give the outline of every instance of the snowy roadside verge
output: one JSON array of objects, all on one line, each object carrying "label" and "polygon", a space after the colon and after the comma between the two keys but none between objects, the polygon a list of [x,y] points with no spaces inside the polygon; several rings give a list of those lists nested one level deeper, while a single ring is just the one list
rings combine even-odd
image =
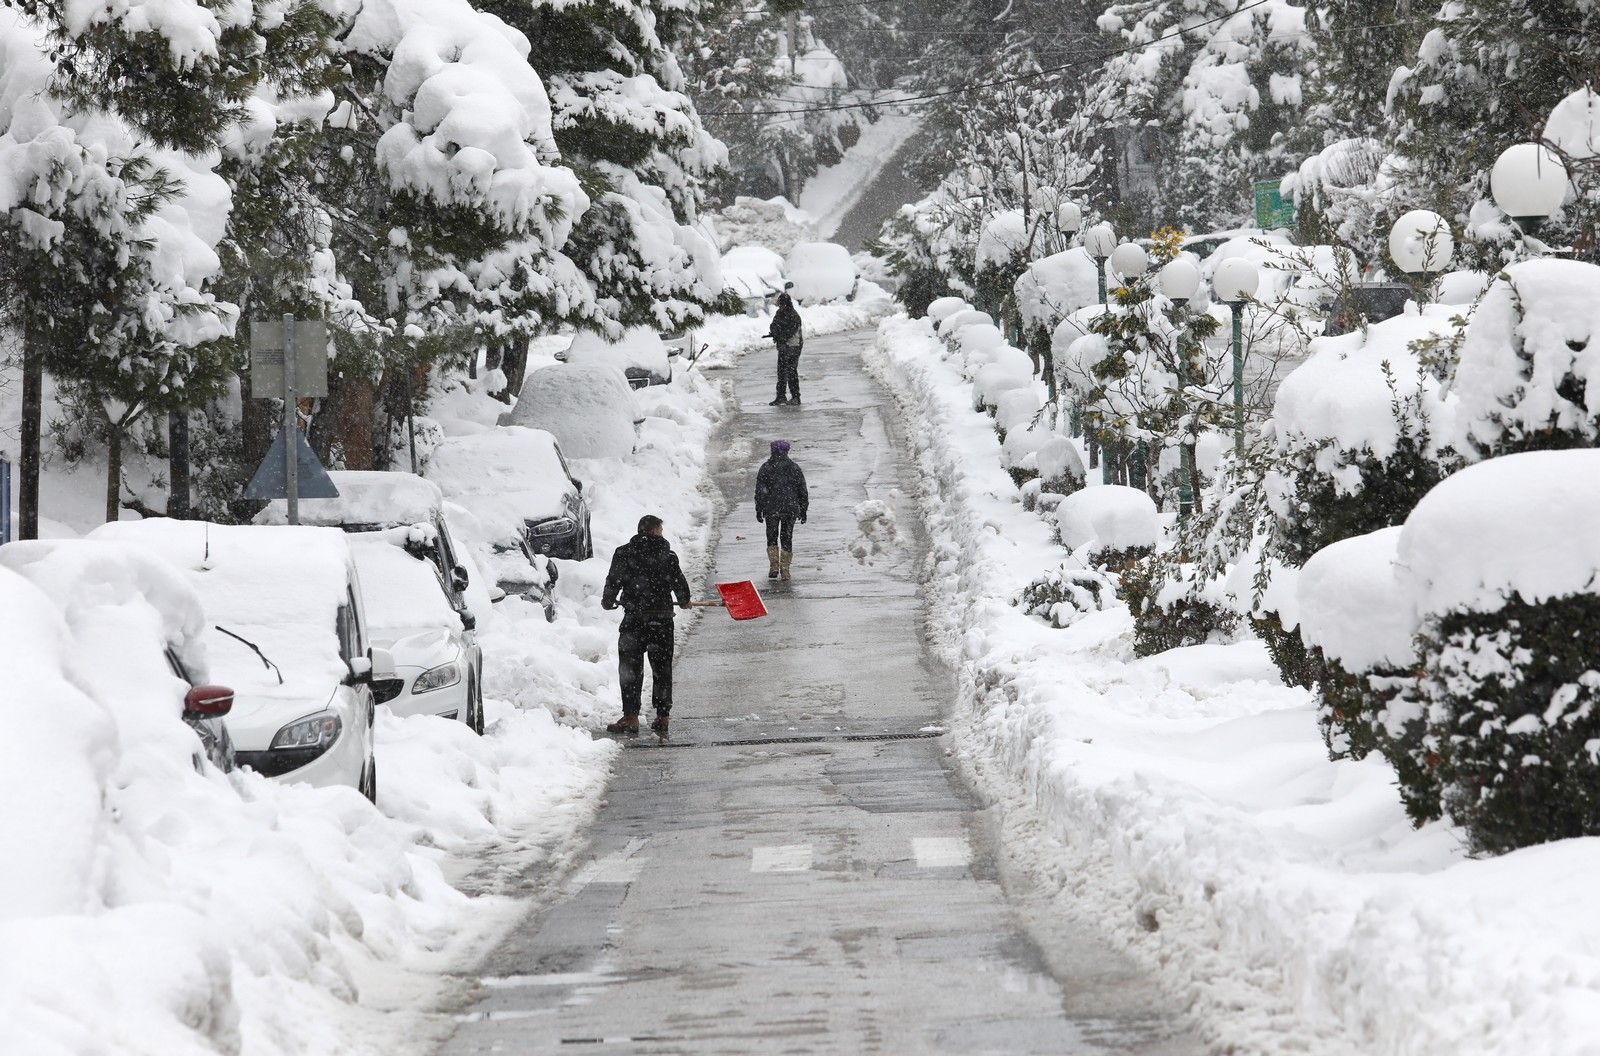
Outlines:
[{"label": "snowy roadside verge", "polygon": [[1328,762],[1307,694],[1283,687],[1258,641],[1180,649],[1142,660],[1131,656],[1128,611],[1119,605],[1059,631],[1027,616],[1012,603],[1019,590],[1067,556],[1039,517],[1022,509],[989,419],[971,411],[971,391],[925,322],[896,317],[883,323],[867,364],[896,394],[922,477],[922,507],[933,543],[927,586],[936,643],[958,670],[962,697],[957,751],[977,786],[1007,814],[1007,830],[1034,834],[1032,845],[1018,850],[1032,870],[1060,885],[1056,908],[1093,923],[1159,973],[1214,1050],[1243,1052],[1416,1053],[1600,1053],[1600,912],[1584,889],[1600,858],[1600,840],[1571,840],[1484,861],[1465,860],[1448,825],[1411,829],[1382,763]]}]

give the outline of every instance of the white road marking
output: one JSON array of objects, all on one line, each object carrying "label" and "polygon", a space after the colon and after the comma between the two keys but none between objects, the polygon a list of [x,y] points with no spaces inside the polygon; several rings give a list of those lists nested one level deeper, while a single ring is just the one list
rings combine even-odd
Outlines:
[{"label": "white road marking", "polygon": [[813,849],[811,844],[798,844],[754,848],[752,852],[751,872],[799,872],[811,870]]},{"label": "white road marking", "polygon": [[971,859],[971,852],[966,840],[960,838],[940,837],[914,838],[911,844],[918,868],[957,868],[969,866]]},{"label": "white road marking", "polygon": [[647,843],[647,838],[634,838],[620,851],[600,859],[592,860],[580,868],[569,880],[566,885],[567,893],[576,893],[592,883],[615,883],[628,884],[636,881],[649,858],[634,858],[635,853]]}]

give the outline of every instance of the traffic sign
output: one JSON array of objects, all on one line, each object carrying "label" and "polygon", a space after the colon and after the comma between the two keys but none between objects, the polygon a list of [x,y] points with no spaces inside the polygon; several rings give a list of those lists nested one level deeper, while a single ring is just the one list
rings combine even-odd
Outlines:
[{"label": "traffic sign", "polygon": [[[244,498],[262,500],[289,499],[287,465],[285,454],[284,434],[281,430],[242,494]],[[291,429],[295,440],[297,498],[336,498],[341,494],[298,428]]]},{"label": "traffic sign", "polygon": [[[256,398],[282,398],[285,386],[284,357],[284,320],[253,320],[250,325],[250,373],[252,393]],[[295,354],[294,388],[296,397],[324,397],[328,395],[328,342],[325,323],[320,320],[299,320],[293,322],[292,344]]]},{"label": "traffic sign", "polygon": [[1285,201],[1281,193],[1281,179],[1280,180],[1255,181],[1253,185],[1256,226],[1263,229],[1286,228],[1295,226],[1295,208],[1292,200]]}]

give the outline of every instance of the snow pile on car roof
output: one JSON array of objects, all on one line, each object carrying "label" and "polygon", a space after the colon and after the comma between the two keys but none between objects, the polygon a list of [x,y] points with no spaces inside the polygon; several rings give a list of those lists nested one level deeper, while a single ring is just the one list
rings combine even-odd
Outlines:
[{"label": "snow pile on car roof", "polygon": [[[336,529],[306,526],[229,526],[165,519],[113,523],[98,527],[89,538],[117,541],[148,549],[185,573],[202,601],[208,625],[206,642],[213,678],[245,695],[325,701],[332,688],[347,675],[336,630],[337,609],[348,600],[348,547],[345,535]],[[219,626],[255,644],[282,674],[283,680],[246,645],[222,632]]]},{"label": "snow pile on car roof", "polygon": [[620,338],[612,340],[601,334],[585,331],[576,335],[566,353],[568,363],[572,365],[587,365],[610,366],[619,369],[642,368],[664,377],[669,373],[668,350],[657,331],[648,327],[631,327],[626,329]]},{"label": "snow pile on car roof", "polygon": [[804,304],[847,300],[855,289],[858,274],[856,266],[848,251],[842,246],[833,243],[815,242],[800,242],[790,250],[785,263],[785,273],[794,286],[790,292],[794,298]]},{"label": "snow pile on car roof", "polygon": [[528,375],[517,403],[502,423],[544,430],[555,436],[569,458],[623,457],[632,452],[635,445],[635,399],[623,373],[614,367],[565,364],[540,368]]},{"label": "snow pile on car roof", "polygon": [[725,288],[743,297],[764,297],[782,291],[784,282],[783,259],[778,253],[763,246],[743,245],[728,250],[722,257],[722,270]]},{"label": "snow pile on car roof", "polygon": [[[302,498],[299,503],[300,523],[307,525],[338,526],[362,525],[386,527],[430,522],[443,500],[439,488],[432,482],[412,473],[387,471],[330,471],[329,476],[340,493],[336,498],[310,499]],[[286,502],[274,499],[255,517],[255,523],[265,525],[284,525],[288,524]]]},{"label": "snow pile on car roof", "polygon": [[434,562],[413,555],[405,549],[404,528],[350,537],[350,551],[357,568],[364,597],[367,628],[373,638],[386,638],[398,631],[460,625],[459,617],[450,603]]},{"label": "snow pile on car roof", "polygon": [[554,436],[545,430],[502,425],[486,433],[446,438],[430,454],[426,472],[453,500],[463,504],[499,539],[514,541],[527,523],[564,515],[565,500],[570,484],[560,458]]}]

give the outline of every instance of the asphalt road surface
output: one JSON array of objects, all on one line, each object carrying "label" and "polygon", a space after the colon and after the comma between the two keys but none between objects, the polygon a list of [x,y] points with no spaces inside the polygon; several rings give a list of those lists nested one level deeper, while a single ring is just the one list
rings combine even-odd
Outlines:
[{"label": "asphalt road surface", "polygon": [[[623,751],[587,857],[549,906],[531,916],[484,962],[445,1056],[553,1053],[1118,1053],[1171,1056],[1199,1051],[1164,1013],[1151,982],[1092,938],[1052,923],[1042,951],[1001,883],[988,818],[954,771],[944,727],[954,694],[949,675],[925,649],[916,571],[923,542],[908,484],[911,470],[884,391],[863,372],[858,354],[869,333],[813,340],[801,362],[804,406],[771,408],[772,355],[751,354],[738,369],[742,407],[714,453],[727,508],[715,557],[715,580],[757,579],[772,615],[737,625],[718,611],[699,618],[680,653],[671,742],[645,734]],[[789,438],[812,488],[811,522],[797,529],[794,584],[768,587],[764,541],[751,504],[754,475],[771,438]],[[871,498],[893,514],[859,522],[856,507]]]}]

